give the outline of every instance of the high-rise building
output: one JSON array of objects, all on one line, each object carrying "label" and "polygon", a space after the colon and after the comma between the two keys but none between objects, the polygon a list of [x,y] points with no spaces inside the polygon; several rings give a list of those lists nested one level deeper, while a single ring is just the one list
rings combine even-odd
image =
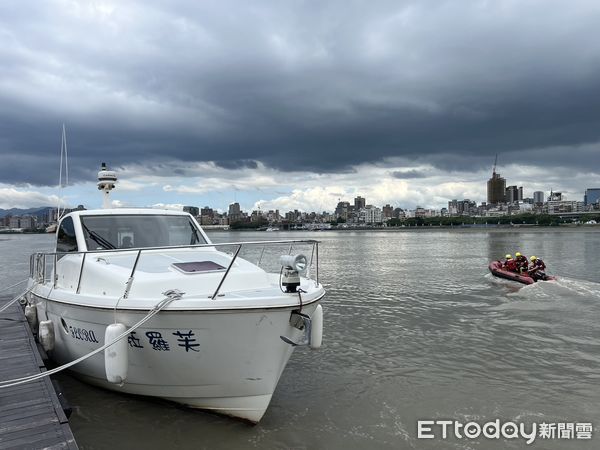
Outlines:
[{"label": "high-rise building", "polygon": [[448,214],[452,216],[458,215],[458,200],[454,199],[448,202]]},{"label": "high-rise building", "polygon": [[494,170],[492,176],[487,183],[487,203],[492,204],[505,203],[506,185],[506,180],[502,177]]},{"label": "high-rise building", "polygon": [[457,210],[458,215],[471,215],[475,213],[476,211],[476,202],[472,201],[468,199],[462,199],[464,200],[458,202],[457,204],[458,208],[458,212]]},{"label": "high-rise building", "polygon": [[356,211],[360,211],[360,209],[362,209],[366,207],[366,199],[360,196],[357,196],[354,200],[354,208]]},{"label": "high-rise building", "polygon": [[382,214],[385,220],[393,217],[393,213],[394,209],[391,205],[387,204],[382,208]]},{"label": "high-rise building", "polygon": [[566,200],[565,196],[560,192],[555,192],[551,191],[550,194],[550,196],[548,198],[548,202],[553,201],[561,201]]},{"label": "high-rise building", "polygon": [[337,206],[335,210],[335,214],[337,218],[340,218],[344,220],[348,220],[348,214],[350,205],[349,202],[341,201],[339,201]]},{"label": "high-rise building", "polygon": [[508,186],[505,191],[505,202],[508,203],[512,203],[523,200],[523,189],[522,187],[512,186]]},{"label": "high-rise building", "polygon": [[548,214],[554,214],[569,213],[580,212],[584,210],[583,202],[578,201],[556,200],[552,200],[547,203],[548,210]]},{"label": "high-rise building", "polygon": [[211,207],[206,206],[200,209],[200,219],[201,225],[211,225],[214,223],[215,215],[214,211]]},{"label": "high-rise building", "polygon": [[183,209],[184,212],[188,212],[190,214],[195,217],[199,216],[199,212],[200,212],[198,207],[190,206],[184,206]]},{"label": "high-rise building", "polygon": [[34,217],[28,215],[26,216],[21,216],[19,222],[20,228],[27,229],[31,229],[35,227],[35,222]]},{"label": "high-rise building", "polygon": [[212,218],[214,217],[214,210],[211,208],[207,206],[201,208],[200,213],[201,216],[206,216]]},{"label": "high-rise building", "polygon": [[534,203],[539,205],[544,203],[544,199],[545,193],[542,191],[535,191],[533,194],[533,199]]},{"label": "high-rise building", "polygon": [[365,223],[370,224],[381,223],[383,219],[381,209],[372,205],[368,205],[363,208],[359,211],[359,221]]},{"label": "high-rise building", "polygon": [[229,205],[229,207],[228,214],[230,223],[241,219],[241,209],[239,203],[235,202],[235,203]]},{"label": "high-rise building", "polygon": [[600,188],[589,188],[585,190],[584,199],[584,205],[591,205],[599,201],[600,199]]}]

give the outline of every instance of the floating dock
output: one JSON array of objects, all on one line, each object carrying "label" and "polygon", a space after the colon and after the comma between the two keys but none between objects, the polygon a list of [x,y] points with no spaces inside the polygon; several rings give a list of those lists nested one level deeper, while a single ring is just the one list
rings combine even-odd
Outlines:
[{"label": "floating dock", "polygon": [[[49,377],[17,386],[0,389],[0,449],[78,449],[78,448],[57,394]],[[0,381],[19,378],[44,372],[46,368],[21,306],[17,302],[0,314]],[[12,298],[0,297],[0,309]]]}]

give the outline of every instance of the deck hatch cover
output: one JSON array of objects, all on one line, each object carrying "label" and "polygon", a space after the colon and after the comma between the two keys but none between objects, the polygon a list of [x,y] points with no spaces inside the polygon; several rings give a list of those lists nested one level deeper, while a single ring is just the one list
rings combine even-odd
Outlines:
[{"label": "deck hatch cover", "polygon": [[225,270],[225,267],[212,261],[198,261],[196,262],[189,262],[173,263],[172,265],[176,268],[182,272],[187,273],[200,273],[213,272],[218,271]]}]

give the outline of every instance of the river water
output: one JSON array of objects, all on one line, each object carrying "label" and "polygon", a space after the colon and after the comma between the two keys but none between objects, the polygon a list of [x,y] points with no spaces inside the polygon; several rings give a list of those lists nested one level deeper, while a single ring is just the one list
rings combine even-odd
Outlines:
[{"label": "river water", "polygon": [[[243,240],[316,238],[320,239],[320,277],[328,292],[323,304],[325,316],[323,347],[316,352],[304,347],[296,350],[284,372],[267,413],[257,426],[159,401],[123,395],[88,386],[66,374],[59,377],[74,411],[69,421],[81,449],[128,448],[162,449],[292,448],[296,449],[435,448],[525,448],[525,439],[459,439],[452,435],[444,441],[438,429],[434,440],[417,439],[417,420],[447,420],[465,422],[512,421],[519,423],[592,423],[594,428],[592,441],[536,438],[533,449],[599,448],[600,420],[600,228],[555,229],[519,229],[408,230],[391,232],[215,232],[210,235],[216,243]],[[517,251],[542,257],[559,282],[524,286],[492,277],[487,270],[488,261]],[[51,237],[44,235],[0,235],[0,287],[27,277],[29,252],[52,249]]]}]

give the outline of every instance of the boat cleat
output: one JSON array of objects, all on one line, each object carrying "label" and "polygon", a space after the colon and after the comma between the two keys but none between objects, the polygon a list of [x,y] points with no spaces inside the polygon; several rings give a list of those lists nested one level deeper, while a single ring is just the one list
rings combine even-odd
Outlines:
[{"label": "boat cleat", "polygon": [[279,336],[283,341],[295,347],[296,346],[311,345],[312,327],[312,319],[308,315],[304,314],[299,311],[292,311],[289,322],[291,326],[299,330],[304,331],[302,338],[297,342],[292,341],[291,339],[284,336]]}]

